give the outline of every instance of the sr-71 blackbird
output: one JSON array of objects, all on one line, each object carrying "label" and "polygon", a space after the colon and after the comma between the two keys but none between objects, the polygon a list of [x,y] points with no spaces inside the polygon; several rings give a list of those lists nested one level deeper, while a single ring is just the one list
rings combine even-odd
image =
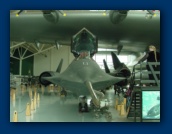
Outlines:
[{"label": "sr-71 blackbird", "polygon": [[126,86],[128,84],[128,80],[127,80],[131,75],[131,73],[127,66],[123,63],[121,63],[117,56],[114,52],[111,52],[111,54],[112,58],[115,71],[114,72],[110,72],[110,71],[107,64],[105,60],[103,60],[104,65],[105,69],[105,72],[115,77],[125,77],[126,79],[115,84],[121,87],[124,86]]},{"label": "sr-71 blackbird", "polygon": [[69,90],[78,94],[79,95],[91,95],[93,104],[94,104],[96,108],[100,107],[100,101],[98,96],[103,96],[103,93],[99,91],[121,81],[125,79],[126,78],[114,77],[107,74],[106,74],[92,58],[93,55],[97,52],[98,46],[98,38],[85,28],[82,28],[78,33],[73,36],[72,35],[71,44],[71,51],[75,57],[75,58],[65,71],[63,73],[53,72],[48,71],[44,72],[40,75],[40,83],[44,85],[48,85],[51,83],[58,85],[62,87],[67,90]]}]

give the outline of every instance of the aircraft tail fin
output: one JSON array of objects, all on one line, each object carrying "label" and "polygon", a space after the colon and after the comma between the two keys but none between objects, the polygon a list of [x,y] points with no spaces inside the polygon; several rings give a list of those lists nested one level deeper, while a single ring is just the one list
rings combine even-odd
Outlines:
[{"label": "aircraft tail fin", "polygon": [[116,75],[126,77],[130,77],[131,73],[127,66],[123,63],[121,63],[117,56],[114,52],[111,52],[113,63],[116,74]]},{"label": "aircraft tail fin", "polygon": [[114,68],[115,70],[121,66],[121,63],[117,56],[114,52],[111,52],[111,54],[113,62]]},{"label": "aircraft tail fin", "polygon": [[105,58],[103,61],[105,69],[106,74],[107,73],[110,73],[110,71],[105,60]]},{"label": "aircraft tail fin", "polygon": [[57,68],[56,72],[60,73],[63,62],[63,60],[62,58]]}]

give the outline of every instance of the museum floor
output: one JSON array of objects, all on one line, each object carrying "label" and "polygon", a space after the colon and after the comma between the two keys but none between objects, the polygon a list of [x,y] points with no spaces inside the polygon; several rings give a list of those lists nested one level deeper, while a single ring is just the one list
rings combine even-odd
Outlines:
[{"label": "museum floor", "polygon": [[[21,90],[21,89],[22,88],[18,87],[15,92],[15,96],[14,93],[10,93],[10,122],[15,122],[14,120],[18,120],[16,122],[134,122],[134,118],[126,118],[126,115],[120,115],[118,111],[114,108],[116,97],[120,101],[124,100],[123,99],[122,95],[118,96],[119,95],[114,95],[114,90],[112,89],[108,90],[105,95],[107,99],[109,102],[110,107],[109,111],[110,111],[112,115],[112,120],[108,120],[103,114],[99,119],[95,118],[94,114],[91,110],[87,113],[79,113],[78,110],[78,106],[79,100],[69,93],[67,97],[65,98],[60,96],[58,92],[50,89],[48,94],[47,90],[35,89],[28,88],[27,90],[25,89]],[[28,102],[31,106],[31,113],[28,113],[28,109],[27,104]],[[35,94],[34,89],[36,92],[36,97],[34,98]],[[32,102],[30,98],[32,96],[33,101]],[[89,101],[89,96],[88,98],[88,103]],[[25,115],[28,114],[27,116]],[[16,118],[18,119],[13,119]]]}]

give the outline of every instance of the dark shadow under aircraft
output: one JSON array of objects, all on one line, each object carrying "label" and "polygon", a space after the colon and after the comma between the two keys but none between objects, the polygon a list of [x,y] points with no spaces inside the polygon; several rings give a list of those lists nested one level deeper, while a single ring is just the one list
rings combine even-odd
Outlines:
[{"label": "dark shadow under aircraft", "polygon": [[115,84],[125,79],[126,78],[114,77],[107,74],[106,74],[92,58],[92,57],[97,51],[98,46],[98,42],[97,37],[85,28],[83,28],[76,34],[72,37],[71,44],[71,52],[74,54],[75,58],[74,60],[63,73],[52,72],[46,71],[48,72],[43,72],[40,76],[40,80],[41,84],[45,85],[49,85],[51,83],[58,85],[59,85],[65,89],[70,91],[75,92],[79,95],[91,95],[92,99],[92,101],[95,107],[98,108],[100,107],[100,100],[98,96],[104,97],[102,96],[104,96],[102,92],[99,91],[105,88]]}]

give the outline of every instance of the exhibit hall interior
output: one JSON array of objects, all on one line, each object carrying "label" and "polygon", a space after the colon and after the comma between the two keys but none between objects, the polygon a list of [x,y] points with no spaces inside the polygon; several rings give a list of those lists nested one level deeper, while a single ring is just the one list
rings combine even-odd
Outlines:
[{"label": "exhibit hall interior", "polygon": [[160,10],[10,10],[10,89],[9,93],[10,107],[10,122],[160,122]]}]

